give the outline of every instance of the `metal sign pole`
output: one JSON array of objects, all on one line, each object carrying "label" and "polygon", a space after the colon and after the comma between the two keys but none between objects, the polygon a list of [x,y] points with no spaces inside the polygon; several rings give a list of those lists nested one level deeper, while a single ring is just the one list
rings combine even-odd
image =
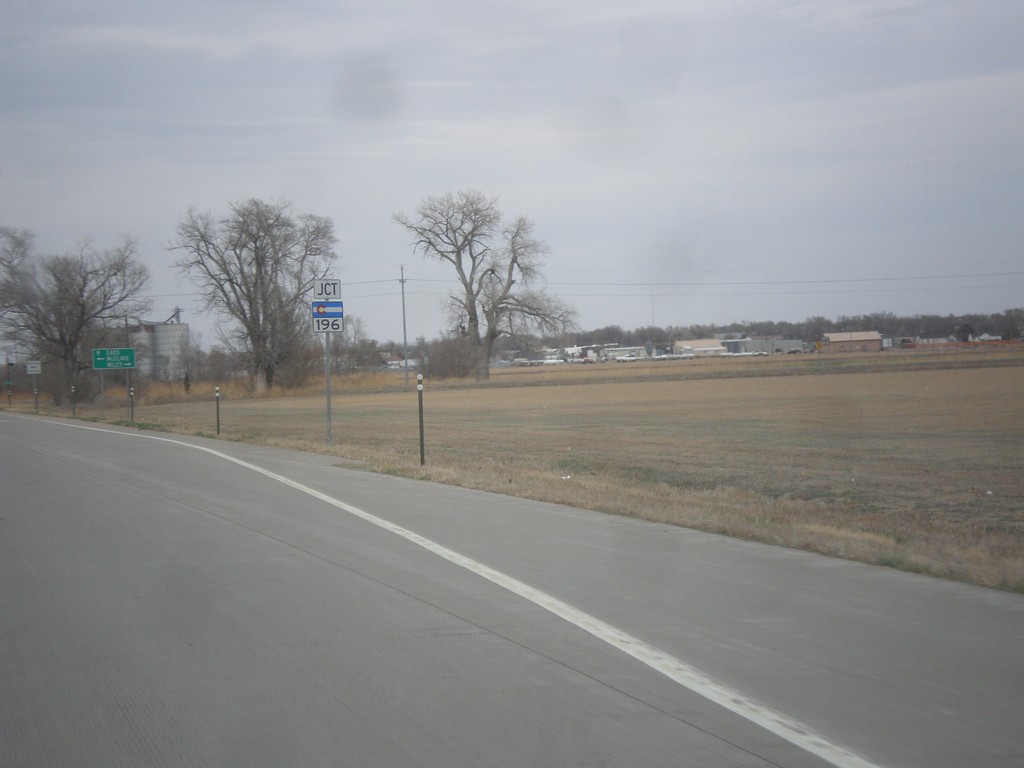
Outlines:
[{"label": "metal sign pole", "polygon": [[325,356],[324,360],[326,403],[326,445],[333,446],[333,434],[331,392],[332,359],[331,330],[343,331],[344,308],[343,302],[339,300],[341,283],[338,279],[322,278],[315,281],[313,288],[313,300],[311,305],[313,329],[314,333],[323,333],[325,337]]},{"label": "metal sign pole", "polygon": [[38,384],[37,376],[42,373],[41,362],[37,360],[26,361],[26,372],[31,375],[34,400],[35,413],[39,415]]},{"label": "metal sign pole", "polygon": [[420,466],[425,465],[425,450],[424,427],[423,396],[423,374],[417,374],[418,384],[417,383],[418,398],[419,422],[420,455]]},{"label": "metal sign pole", "polygon": [[[92,350],[92,364],[93,370],[99,370],[100,374],[101,396],[101,418],[105,418],[105,384],[104,371],[110,369],[125,369],[126,373],[125,385],[127,390],[131,390],[131,369],[135,368],[136,354],[135,348],[128,348],[106,349],[97,348]],[[129,403],[129,418],[133,407]]]},{"label": "metal sign pole", "polygon": [[332,369],[331,356],[331,333],[328,331],[324,334],[325,338],[325,367],[326,389],[326,431],[327,437],[326,444],[330,447],[333,443],[332,427],[331,378]]}]

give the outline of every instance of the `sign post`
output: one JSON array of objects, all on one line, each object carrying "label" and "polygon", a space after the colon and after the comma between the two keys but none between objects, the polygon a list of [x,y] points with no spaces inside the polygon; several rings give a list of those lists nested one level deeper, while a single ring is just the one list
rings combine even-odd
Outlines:
[{"label": "sign post", "polygon": [[341,280],[324,278],[317,280],[314,286],[312,306],[313,332],[325,334],[325,359],[326,425],[326,442],[329,447],[333,445],[331,401],[332,355],[331,342],[331,331],[343,331],[344,315],[343,303],[340,299]]},{"label": "sign post", "polygon": [[[125,348],[99,349],[93,348],[92,353],[92,366],[94,370],[100,371],[101,391],[101,414],[105,416],[105,402],[104,371],[114,369],[122,369],[126,371],[126,389],[130,389],[130,371],[136,367],[136,348]],[[131,410],[131,403],[128,408]]]},{"label": "sign post", "polygon": [[417,375],[418,385],[417,383],[418,399],[419,423],[420,459],[420,466],[425,465],[425,449],[424,426],[423,393],[424,389],[423,383],[423,376],[421,373]]},{"label": "sign post", "polygon": [[36,380],[37,375],[41,374],[41,361],[26,361],[26,372],[32,376],[32,380],[35,412],[38,416],[39,411],[37,379]]}]

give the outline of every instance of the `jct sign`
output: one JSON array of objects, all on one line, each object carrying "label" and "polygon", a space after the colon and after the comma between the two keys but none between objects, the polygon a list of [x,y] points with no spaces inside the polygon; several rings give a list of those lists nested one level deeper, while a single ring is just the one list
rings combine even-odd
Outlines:
[{"label": "jct sign", "polygon": [[317,280],[314,284],[312,308],[312,321],[313,331],[317,333],[339,332],[343,330],[343,322],[344,316],[343,303],[340,299],[341,281],[336,279],[325,279]]},{"label": "jct sign", "polygon": [[316,280],[314,286],[313,295],[312,297],[313,301],[336,301],[340,299],[341,280],[335,279],[325,279]]}]

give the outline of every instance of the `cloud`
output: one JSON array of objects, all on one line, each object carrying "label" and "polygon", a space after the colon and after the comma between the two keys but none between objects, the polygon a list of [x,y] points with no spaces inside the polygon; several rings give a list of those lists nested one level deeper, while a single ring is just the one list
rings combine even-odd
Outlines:
[{"label": "cloud", "polygon": [[401,80],[398,71],[392,64],[389,57],[380,51],[347,57],[338,67],[338,73],[334,80],[332,98],[339,120],[361,120],[373,122],[385,122],[395,119],[401,114],[405,99]]},{"label": "cloud", "polygon": [[[334,217],[345,271],[373,275],[400,263],[425,271],[389,217],[430,195],[471,186],[498,196],[507,213],[528,215],[553,249],[551,264],[579,284],[592,272],[720,271],[719,277],[761,269],[842,273],[854,264],[888,266],[901,262],[1008,259],[1024,238],[1018,212],[1024,180],[1024,69],[1019,2],[793,2],[789,0],[666,0],[479,3],[459,0],[383,3],[306,0],[292,3],[191,0],[168,4],[99,0],[90,4],[16,3],[0,36],[0,223],[34,229],[46,250],[61,251],[88,234],[101,243],[125,231],[148,243],[155,273],[168,267],[161,246],[188,205],[219,211],[231,199],[288,197],[298,209]],[[809,300],[778,305],[739,295],[685,310],[715,312],[715,321],[785,312],[828,315],[831,306]],[[649,295],[638,309],[625,303],[585,309],[583,324],[650,322]],[[369,303],[366,319],[371,335],[395,337],[392,312],[380,313]],[[1001,309],[1006,292],[973,292],[978,308]],[[927,295],[912,306],[889,305],[895,312],[924,308]],[[838,312],[860,313],[855,295]],[[683,321],[658,307],[663,323]]]}]

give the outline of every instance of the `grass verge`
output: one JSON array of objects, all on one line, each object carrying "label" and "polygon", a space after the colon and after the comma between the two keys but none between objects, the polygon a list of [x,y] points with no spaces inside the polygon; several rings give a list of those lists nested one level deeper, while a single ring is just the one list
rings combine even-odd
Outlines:
[{"label": "grass verge", "polygon": [[[333,447],[325,446],[325,399],[316,390],[265,399],[221,397],[222,437],[336,455],[346,466],[570,505],[678,525],[1024,593],[1024,355],[852,356],[827,360],[759,358],[723,361],[585,366],[501,371],[484,386],[466,382],[428,383],[425,398],[426,466],[420,467],[416,392],[397,378],[339,382],[334,396]],[[136,426],[212,436],[214,413],[212,401],[199,399],[195,385],[189,398],[178,402],[138,401]]]}]

